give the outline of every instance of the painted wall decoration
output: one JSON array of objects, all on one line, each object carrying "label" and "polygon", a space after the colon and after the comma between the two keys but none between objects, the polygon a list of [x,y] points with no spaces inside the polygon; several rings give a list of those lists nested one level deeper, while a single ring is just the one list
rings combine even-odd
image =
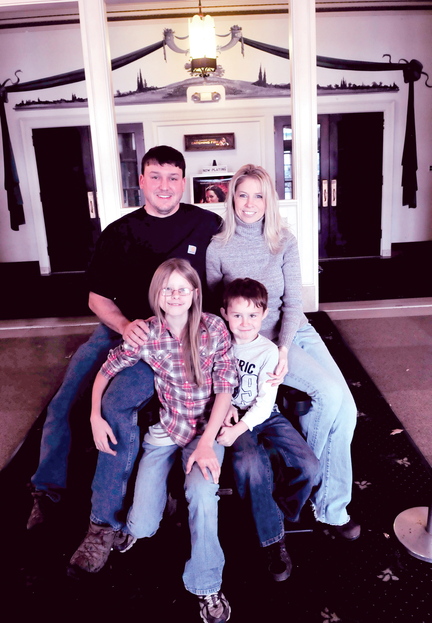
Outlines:
[{"label": "painted wall decoration", "polygon": [[[407,123],[402,163],[403,167],[403,205],[416,208],[416,197],[417,183],[416,178],[417,164],[414,113],[414,82],[419,80],[422,75],[427,75],[426,86],[430,87],[427,74],[422,71],[423,65],[416,60],[393,63],[389,57],[389,62],[370,62],[317,56],[317,66],[329,69],[375,72],[386,71],[402,71],[405,82],[409,84]],[[14,93],[39,90],[81,82],[85,79],[84,70],[81,69],[26,82],[20,82],[19,76],[14,83],[9,78],[0,83],[0,118],[2,127],[5,168],[5,177],[8,181],[6,188],[8,196],[8,204],[11,215],[11,228],[17,230],[24,221],[19,185],[10,137],[7,128],[7,122],[4,106],[8,99],[8,93]],[[127,93],[117,92],[116,103],[131,104],[166,101],[185,101],[187,89],[196,80],[202,85],[203,78],[191,78],[160,88],[150,86],[139,71],[136,89]],[[257,71],[257,80],[250,82],[223,78],[223,70],[220,66],[213,79],[225,86],[226,98],[275,97],[289,95],[289,81],[278,84],[268,84],[266,71],[261,64]],[[289,60],[289,50],[245,37],[238,26],[231,28],[231,41],[222,48],[228,49],[240,42],[242,53],[245,45],[276,57],[284,62]],[[164,32],[164,39],[140,49],[123,55],[112,60],[113,70],[126,66],[160,49],[166,52],[166,46],[174,49],[169,37]],[[16,108],[24,109],[45,106],[59,106],[70,107],[87,105],[85,99],[72,94],[71,100],[27,100],[17,104]],[[384,85],[375,82],[370,86],[352,84],[342,80],[340,86],[333,85],[319,88],[318,92],[325,90],[339,94],[371,88],[376,90],[397,89],[396,85]],[[288,76],[289,66],[287,62],[287,69],[283,74]]]}]

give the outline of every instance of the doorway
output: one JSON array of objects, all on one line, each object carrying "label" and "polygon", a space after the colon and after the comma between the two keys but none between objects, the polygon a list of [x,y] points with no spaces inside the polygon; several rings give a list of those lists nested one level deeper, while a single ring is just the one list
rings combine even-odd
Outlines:
[{"label": "doorway", "polygon": [[[318,116],[318,173],[319,239],[319,259],[330,259],[379,256],[381,241],[381,216],[383,171],[383,124],[384,116],[382,112],[372,113],[351,113],[324,115]],[[276,154],[276,182],[279,198],[291,199],[295,194],[295,185],[291,179],[291,168],[292,146],[290,117],[275,117]]]},{"label": "doorway", "polygon": [[91,216],[89,212],[89,192],[95,194],[95,184],[89,127],[80,127],[46,128],[33,130],[33,138],[39,181],[51,269],[52,273],[85,271],[98,236],[100,232],[100,225],[95,205]]},{"label": "doorway", "polygon": [[[96,186],[89,126],[62,127],[33,129],[33,142],[35,153],[51,273],[85,272],[87,268],[101,230],[96,198]],[[144,152],[143,130],[141,124],[118,124],[118,134],[119,154],[123,188],[123,208],[139,207],[143,203],[139,185],[139,169]]]}]

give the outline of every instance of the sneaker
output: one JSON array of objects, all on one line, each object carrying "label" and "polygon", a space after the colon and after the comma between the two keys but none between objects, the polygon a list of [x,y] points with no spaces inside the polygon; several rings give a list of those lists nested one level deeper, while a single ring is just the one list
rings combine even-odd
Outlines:
[{"label": "sneaker", "polygon": [[231,608],[226,598],[220,590],[219,592],[207,595],[198,596],[200,608],[200,615],[205,623],[223,623],[229,620],[231,612]]},{"label": "sneaker", "polygon": [[268,560],[269,562],[268,569],[274,580],[274,581],[279,582],[286,580],[290,576],[292,569],[292,561],[286,549],[284,537],[283,539],[267,547]]},{"label": "sneaker", "polygon": [[51,507],[54,503],[45,491],[40,491],[36,490],[32,492],[33,500],[33,506],[29,518],[27,522],[27,530],[31,530],[37,526],[47,521],[47,518],[51,511]]},{"label": "sneaker", "polygon": [[112,550],[117,551],[123,553],[127,551],[132,548],[132,546],[137,542],[137,538],[128,533],[121,531],[117,531],[115,535],[113,543]]},{"label": "sneaker", "polygon": [[70,563],[72,567],[78,568],[89,573],[95,573],[101,570],[107,562],[110,552],[112,548],[116,533],[112,527],[98,525],[91,522],[86,536],[79,547],[71,558]]},{"label": "sneaker", "polygon": [[351,518],[346,524],[339,526],[332,526],[332,530],[335,534],[340,536],[347,540],[351,541],[355,540],[359,538],[361,533],[361,526]]}]

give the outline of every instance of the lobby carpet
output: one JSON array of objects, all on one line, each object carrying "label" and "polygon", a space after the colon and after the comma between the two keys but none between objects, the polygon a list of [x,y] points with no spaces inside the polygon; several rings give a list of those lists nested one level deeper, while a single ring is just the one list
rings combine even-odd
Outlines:
[{"label": "lobby carpet", "polygon": [[[232,605],[231,622],[342,623],[426,623],[432,620],[432,564],[411,556],[396,538],[392,527],[396,516],[405,509],[432,504],[432,474],[430,468],[381,394],[341,338],[336,328],[325,313],[310,314],[311,321],[323,337],[350,385],[358,406],[358,420],[352,447],[354,479],[351,515],[362,524],[362,536],[355,542],[338,541],[315,523],[306,508],[301,526],[313,532],[287,533],[287,548],[293,560],[293,573],[287,581],[275,584],[267,577],[264,561],[236,496],[222,496],[220,502],[220,534],[226,557],[223,590]],[[27,532],[25,526],[31,505],[27,483],[37,464],[40,436],[44,414],[42,414],[19,451],[0,475],[2,554],[2,610],[12,613],[9,620],[22,621],[36,615],[46,622],[51,620],[98,621],[142,620],[149,623],[196,623],[200,620],[196,599],[184,590],[181,579],[184,562],[188,554],[188,531],[182,505],[178,512],[165,518],[158,533],[151,539],[140,541],[126,554],[112,554],[106,567],[98,574],[78,579],[67,577],[67,563],[87,529],[90,500],[89,486],[96,457],[87,425],[76,425],[76,434],[80,439],[71,458],[71,479],[67,499],[59,507],[52,523],[32,533]],[[75,414],[77,420],[83,419],[79,409]]]}]

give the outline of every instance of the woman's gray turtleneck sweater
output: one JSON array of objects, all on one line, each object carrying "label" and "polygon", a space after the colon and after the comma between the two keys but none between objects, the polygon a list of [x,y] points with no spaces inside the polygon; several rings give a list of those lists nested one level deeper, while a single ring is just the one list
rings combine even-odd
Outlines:
[{"label": "woman's gray turtleneck sweater", "polygon": [[289,231],[281,250],[272,254],[263,236],[263,219],[255,223],[246,224],[236,217],[236,232],[227,244],[223,244],[218,238],[214,238],[207,249],[206,264],[206,273],[208,286],[213,293],[221,282],[225,285],[237,278],[252,278],[264,284],[268,291],[269,299],[269,315],[263,320],[261,334],[276,342],[280,346],[284,345],[289,348],[298,329],[306,323],[307,319],[303,312],[300,264],[296,237]]}]

